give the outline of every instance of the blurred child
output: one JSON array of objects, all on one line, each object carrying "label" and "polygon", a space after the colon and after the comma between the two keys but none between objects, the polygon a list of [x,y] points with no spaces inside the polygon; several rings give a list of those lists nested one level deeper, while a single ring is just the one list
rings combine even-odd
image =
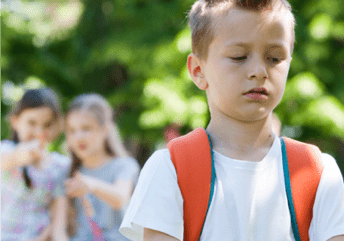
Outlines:
[{"label": "blurred child", "polygon": [[[272,129],[272,112],[280,101],[284,92],[294,44],[294,18],[289,3],[285,0],[198,0],[193,6],[189,14],[192,33],[192,52],[188,58],[188,69],[193,81],[199,89],[206,91],[211,118],[206,130],[199,128],[184,137],[179,137],[169,142],[168,149],[158,150],[149,159],[141,172],[139,180],[122,224],[120,231],[132,240],[232,241],[245,240],[287,241],[300,240],[299,233],[303,240],[344,240],[344,190],[343,179],[335,160],[330,155],[321,153],[316,147],[285,138],[279,139]],[[292,183],[299,187],[293,194],[292,198],[297,198],[297,208],[301,207],[307,211],[307,222],[295,222],[295,215],[303,220],[305,216],[293,211],[289,185],[285,163],[291,163],[296,167],[290,177]],[[186,190],[196,195],[206,188],[214,187],[206,197],[210,201],[201,206],[205,216],[201,221],[193,211],[203,199],[195,198],[191,199]],[[199,139],[206,140],[207,145],[200,145],[210,149],[207,153],[198,147]],[[189,183],[180,182],[179,176],[186,177],[197,175],[197,179],[186,179]],[[204,178],[193,173],[202,173],[206,166],[209,171]],[[311,196],[305,195],[310,188],[310,183],[314,192]],[[197,229],[190,229],[196,221],[201,224]],[[289,145],[287,162],[284,142]],[[209,162],[205,163],[203,154],[207,154]],[[189,238],[191,232],[196,234],[193,239]],[[186,171],[190,164],[194,168]],[[308,175],[311,168],[315,171]],[[184,206],[190,203],[194,206]],[[197,186],[201,182],[205,185]]]},{"label": "blurred child", "polygon": [[52,220],[49,217],[51,213],[54,222],[57,223],[60,217],[58,212],[51,212],[50,207],[56,210],[63,204],[63,180],[67,175],[69,168],[69,163],[67,158],[55,152],[49,153],[46,148],[47,144],[51,142],[59,135],[61,128],[61,112],[59,102],[54,92],[49,89],[35,89],[31,90],[27,90],[15,107],[9,118],[13,133],[13,140],[3,140],[1,144],[1,226],[1,240],[45,240],[52,235],[54,240],[60,240],[57,235],[51,233]]},{"label": "blurred child", "polygon": [[135,159],[130,157],[121,140],[116,126],[113,119],[113,113],[109,105],[103,97],[95,94],[85,94],[79,96],[71,103],[66,115],[66,136],[67,142],[72,158],[72,165],[70,173],[70,178],[65,182],[66,192],[70,198],[73,198],[77,216],[76,235],[71,239],[80,241],[95,240],[128,240],[118,232],[122,219],[122,208],[127,203],[131,196],[139,171],[139,166]]}]

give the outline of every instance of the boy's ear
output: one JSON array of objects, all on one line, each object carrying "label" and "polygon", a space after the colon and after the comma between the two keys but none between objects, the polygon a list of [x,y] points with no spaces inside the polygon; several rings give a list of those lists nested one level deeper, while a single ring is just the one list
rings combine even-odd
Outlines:
[{"label": "boy's ear", "polygon": [[208,86],[208,84],[206,80],[205,79],[201,63],[201,60],[193,53],[191,53],[188,57],[187,61],[187,65],[189,73],[193,81],[198,88],[202,90],[206,90]]}]

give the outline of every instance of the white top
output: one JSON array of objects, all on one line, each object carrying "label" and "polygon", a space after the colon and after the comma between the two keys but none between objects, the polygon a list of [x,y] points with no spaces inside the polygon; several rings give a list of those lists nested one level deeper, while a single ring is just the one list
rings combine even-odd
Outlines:
[{"label": "white top", "polygon": [[[258,162],[235,160],[222,155],[214,150],[214,157],[216,176],[215,186],[213,199],[207,215],[200,240],[205,241],[215,240],[220,241],[224,240],[237,241],[256,240],[287,241],[294,240],[285,187],[282,163],[281,143],[276,136],[273,144],[268,153],[262,161]],[[179,187],[177,183],[176,171],[171,161],[168,149],[157,150],[149,159],[141,172],[138,183],[120,229],[121,233],[132,240],[143,240],[143,229],[147,228],[160,231],[183,241],[183,201]],[[322,160],[324,164],[324,169],[318,189],[313,210],[313,217],[309,231],[310,241],[324,241],[334,236],[344,235],[344,193],[343,178],[334,158],[327,154],[322,154]]]},{"label": "white top", "polygon": [[[50,223],[50,216],[49,214],[51,201],[55,198],[64,195],[64,186],[63,184],[67,177],[70,165],[70,160],[66,157],[55,152],[49,154],[49,161],[41,168],[37,168],[31,164],[26,166],[28,173],[33,185],[31,191],[26,187],[23,175],[23,167],[19,167],[1,172],[1,241],[16,240],[31,240],[38,236]],[[16,143],[4,139],[1,143],[1,153],[9,152],[16,148]]]}]

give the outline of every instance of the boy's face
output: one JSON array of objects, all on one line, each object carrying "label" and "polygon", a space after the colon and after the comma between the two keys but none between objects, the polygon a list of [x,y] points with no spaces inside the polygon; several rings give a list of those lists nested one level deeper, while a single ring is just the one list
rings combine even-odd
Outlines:
[{"label": "boy's face", "polygon": [[212,117],[222,115],[242,121],[254,121],[268,116],[277,105],[281,99],[284,91],[291,59],[292,26],[286,17],[281,14],[272,14],[269,10],[262,12],[247,11],[233,8],[228,15],[221,17],[216,28],[214,39],[209,46],[207,59],[203,60],[191,53],[188,60],[188,65],[189,71],[193,80],[198,87],[207,91],[208,101]]}]

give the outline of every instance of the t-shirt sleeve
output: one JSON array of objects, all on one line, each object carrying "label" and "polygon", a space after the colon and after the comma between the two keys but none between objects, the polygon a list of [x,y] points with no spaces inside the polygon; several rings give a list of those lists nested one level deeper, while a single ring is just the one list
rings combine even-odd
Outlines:
[{"label": "t-shirt sleeve", "polygon": [[344,235],[344,191],[343,178],[339,168],[334,158],[327,154],[322,154],[322,159],[324,164],[324,168],[321,179],[319,184],[313,209],[313,218],[310,231],[310,241],[325,241],[335,236]]},{"label": "t-shirt sleeve", "polygon": [[64,183],[68,176],[70,168],[70,160],[66,157],[57,153],[53,153],[52,156],[54,160],[55,166],[54,164],[55,171],[54,169],[55,175],[55,183],[54,187],[52,191],[52,195],[54,198],[57,197],[61,196],[65,194]]},{"label": "t-shirt sleeve", "polygon": [[138,175],[139,175],[140,167],[137,161],[133,158],[121,158],[117,160],[117,164],[115,163],[114,167],[115,169],[113,173],[116,173],[116,180],[128,181],[132,181],[136,182]]},{"label": "t-shirt sleeve", "polygon": [[165,149],[155,152],[148,160],[144,166],[140,174],[139,180],[120,228],[120,233],[128,238],[132,240],[143,240],[143,233],[144,227],[162,232],[181,240],[183,239],[183,199],[177,182],[176,171],[170,159],[169,151]]}]

